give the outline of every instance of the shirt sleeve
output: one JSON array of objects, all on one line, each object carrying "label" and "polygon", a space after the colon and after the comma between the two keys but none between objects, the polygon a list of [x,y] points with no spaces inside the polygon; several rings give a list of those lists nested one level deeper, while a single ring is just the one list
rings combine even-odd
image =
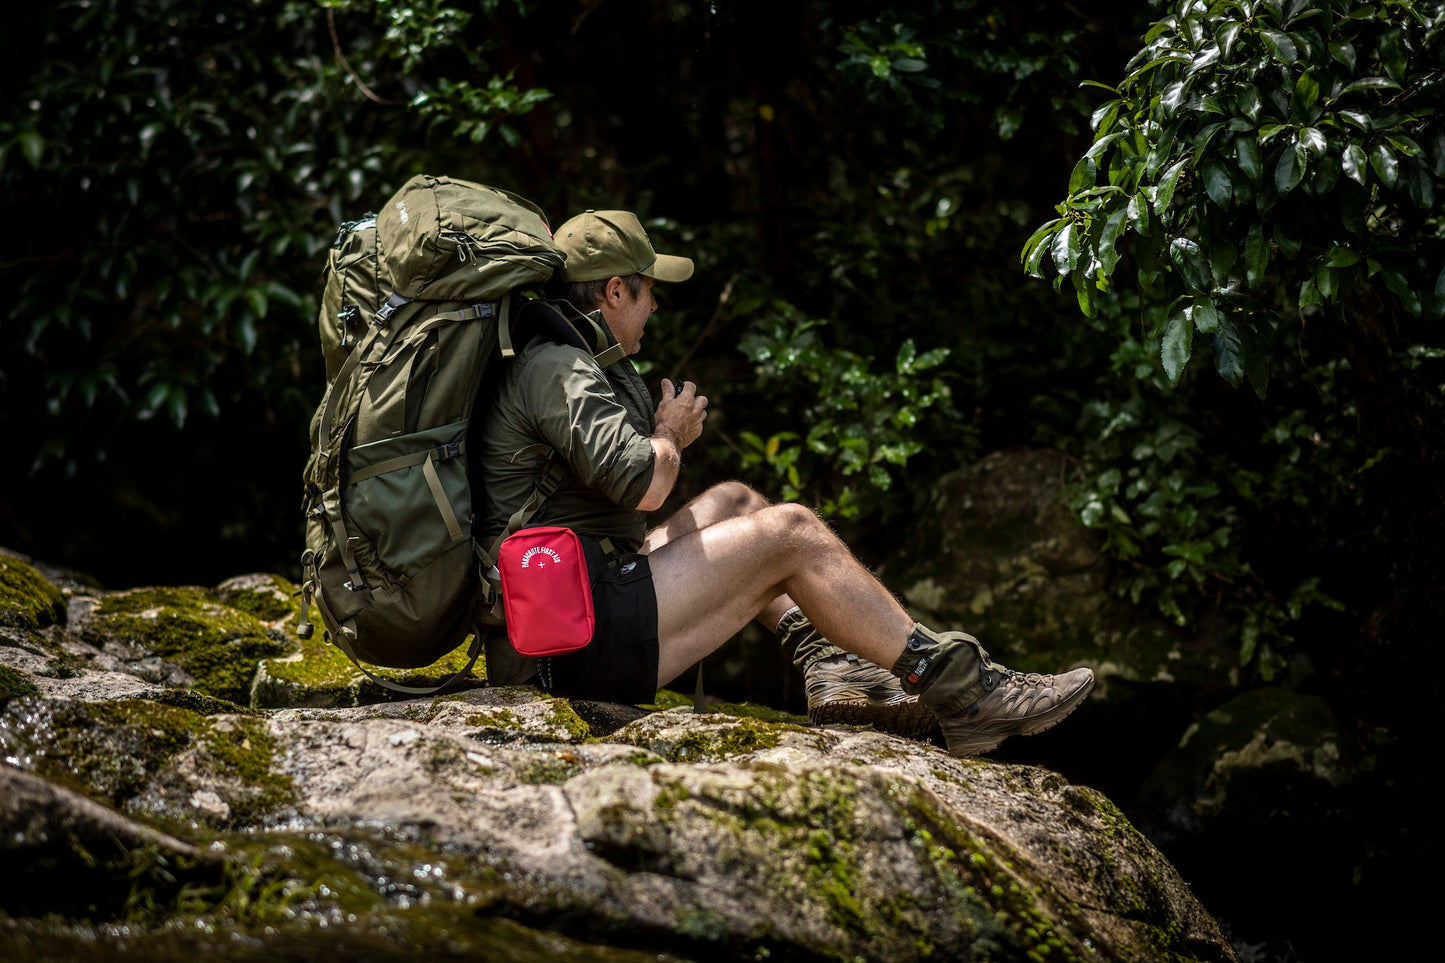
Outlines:
[{"label": "shirt sleeve", "polygon": [[524,388],[528,412],[541,437],[563,458],[581,484],[597,490],[622,507],[632,509],[640,503],[651,482],[654,466],[654,455],[650,440],[629,421],[628,414],[598,365],[586,352],[566,345],[553,345],[543,349],[529,363],[530,372]]}]

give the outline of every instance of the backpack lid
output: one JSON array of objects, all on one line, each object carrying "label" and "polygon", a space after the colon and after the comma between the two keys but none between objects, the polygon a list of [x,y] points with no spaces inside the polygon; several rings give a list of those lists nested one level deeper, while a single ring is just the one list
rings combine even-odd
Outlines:
[{"label": "backpack lid", "polygon": [[377,245],[393,291],[409,299],[494,301],[515,288],[543,284],[559,269],[565,257],[556,246],[545,217],[536,205],[510,192],[463,180],[419,174],[406,182],[377,215]]}]

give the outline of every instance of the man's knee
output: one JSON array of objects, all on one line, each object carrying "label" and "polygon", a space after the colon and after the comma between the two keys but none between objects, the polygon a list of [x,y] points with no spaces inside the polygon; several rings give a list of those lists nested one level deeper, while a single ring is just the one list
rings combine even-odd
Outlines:
[{"label": "man's knee", "polygon": [[791,552],[813,552],[818,550],[821,542],[837,540],[830,528],[812,509],[797,503],[789,502],[769,506],[757,517],[779,549]]},{"label": "man's knee", "polygon": [[712,486],[703,495],[714,502],[723,517],[735,517],[752,514],[765,508],[770,504],[766,498],[740,481],[728,481]]}]

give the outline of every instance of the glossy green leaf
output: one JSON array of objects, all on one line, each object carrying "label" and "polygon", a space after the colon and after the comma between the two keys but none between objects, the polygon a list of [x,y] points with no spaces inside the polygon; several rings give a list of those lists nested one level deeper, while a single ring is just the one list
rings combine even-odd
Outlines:
[{"label": "glossy green leaf", "polygon": [[1104,277],[1111,276],[1119,260],[1119,256],[1116,250],[1116,242],[1127,222],[1127,206],[1120,205],[1109,217],[1099,235],[1098,250],[1100,269]]},{"label": "glossy green leaf", "polygon": [[1286,65],[1295,63],[1299,57],[1297,48],[1293,40],[1286,34],[1278,31],[1264,30],[1260,35],[1272,58]]},{"label": "glossy green leaf", "polygon": [[1325,254],[1323,263],[1325,267],[1334,268],[1348,267],[1358,263],[1361,259],[1361,255],[1357,251],[1341,246],[1334,246]]},{"label": "glossy green leaf", "polygon": [[1076,228],[1075,223],[1070,222],[1054,235],[1051,247],[1051,253],[1058,275],[1065,275],[1071,270],[1072,264],[1071,251],[1073,247],[1072,239]]},{"label": "glossy green leaf", "polygon": [[1319,99],[1320,91],[1319,85],[1310,72],[1306,71],[1297,78],[1294,91],[1294,107],[1303,114],[1307,113]]},{"label": "glossy green leaf", "polygon": [[1340,63],[1353,71],[1356,63],[1356,54],[1353,45],[1346,40],[1330,41],[1328,46],[1331,56]]},{"label": "glossy green leaf", "polygon": [[1307,127],[1300,130],[1297,136],[1297,142],[1306,149],[1312,152],[1317,156],[1324,153],[1327,149],[1327,142],[1324,136],[1317,128]]},{"label": "glossy green leaf", "polygon": [[1192,319],[1195,327],[1200,333],[1211,334],[1217,330],[1219,323],[1219,315],[1215,305],[1211,299],[1199,297],[1194,299],[1192,307]]},{"label": "glossy green leaf", "polygon": [[1414,158],[1423,153],[1422,149],[1418,143],[1408,136],[1397,134],[1386,134],[1385,139],[1404,156]]},{"label": "glossy green leaf", "polygon": [[1281,196],[1286,195],[1297,186],[1304,174],[1305,165],[1300,162],[1297,151],[1294,147],[1286,147],[1281,153],[1275,169],[1275,186]]},{"label": "glossy green leaf", "polygon": [[1362,78],[1346,85],[1335,99],[1336,100],[1349,94],[1361,90],[1399,89],[1399,85],[1387,78],[1375,76]]},{"label": "glossy green leaf", "polygon": [[1156,213],[1162,215],[1169,210],[1180,177],[1187,163],[1187,159],[1181,159],[1169,168],[1161,179],[1154,200],[1154,206]]},{"label": "glossy green leaf", "polygon": [[1373,146],[1369,154],[1370,165],[1383,185],[1388,188],[1394,188],[1398,179],[1399,167],[1398,159],[1388,145],[1383,141],[1377,141]]},{"label": "glossy green leaf", "polygon": [[1258,286],[1265,278],[1268,269],[1270,249],[1269,244],[1264,237],[1262,224],[1256,220],[1247,231],[1245,250],[1247,283],[1252,287]]},{"label": "glossy green leaf", "polygon": [[1171,385],[1177,384],[1192,354],[1194,326],[1185,309],[1182,307],[1171,315],[1166,325],[1161,342],[1161,362]]},{"label": "glossy green leaf", "polygon": [[1249,134],[1241,134],[1236,136],[1236,156],[1240,168],[1249,180],[1256,183],[1260,181],[1263,173],[1263,162],[1258,144],[1253,136]]},{"label": "glossy green leaf", "polygon": [[1194,291],[1207,292],[1213,288],[1213,281],[1208,263],[1196,241],[1188,238],[1175,238],[1170,243],[1169,248],[1171,260],[1177,265],[1188,287]]},{"label": "glossy green leaf", "polygon": [[1133,225],[1136,232],[1142,235],[1148,235],[1151,229],[1149,215],[1149,204],[1142,192],[1136,194],[1131,197],[1126,208],[1129,223]]},{"label": "glossy green leaf", "polygon": [[1026,270],[1031,276],[1040,277],[1040,266],[1044,255],[1050,251],[1052,246],[1049,242],[1049,237],[1061,220],[1056,218],[1047,222],[1035,231],[1025,243],[1020,253],[1021,260],[1025,263]]},{"label": "glossy green leaf", "polygon": [[1234,45],[1240,32],[1245,25],[1238,20],[1232,20],[1225,23],[1217,35],[1217,42],[1225,58],[1229,57],[1233,50]]},{"label": "glossy green leaf", "polygon": [[1201,174],[1203,178],[1206,192],[1216,205],[1227,208],[1233,203],[1233,185],[1229,174],[1223,165],[1215,161],[1209,161],[1201,167]]},{"label": "glossy green leaf", "polygon": [[1365,152],[1360,145],[1352,143],[1345,148],[1341,159],[1345,176],[1363,186],[1366,182],[1368,162]]}]

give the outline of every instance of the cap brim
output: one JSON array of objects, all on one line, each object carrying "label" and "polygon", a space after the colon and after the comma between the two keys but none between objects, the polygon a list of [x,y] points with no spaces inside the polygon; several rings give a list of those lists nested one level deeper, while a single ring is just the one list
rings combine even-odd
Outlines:
[{"label": "cap brim", "polygon": [[689,258],[676,256],[658,254],[651,270],[639,272],[657,281],[668,283],[677,283],[687,280],[692,276],[694,269],[693,261]]}]

